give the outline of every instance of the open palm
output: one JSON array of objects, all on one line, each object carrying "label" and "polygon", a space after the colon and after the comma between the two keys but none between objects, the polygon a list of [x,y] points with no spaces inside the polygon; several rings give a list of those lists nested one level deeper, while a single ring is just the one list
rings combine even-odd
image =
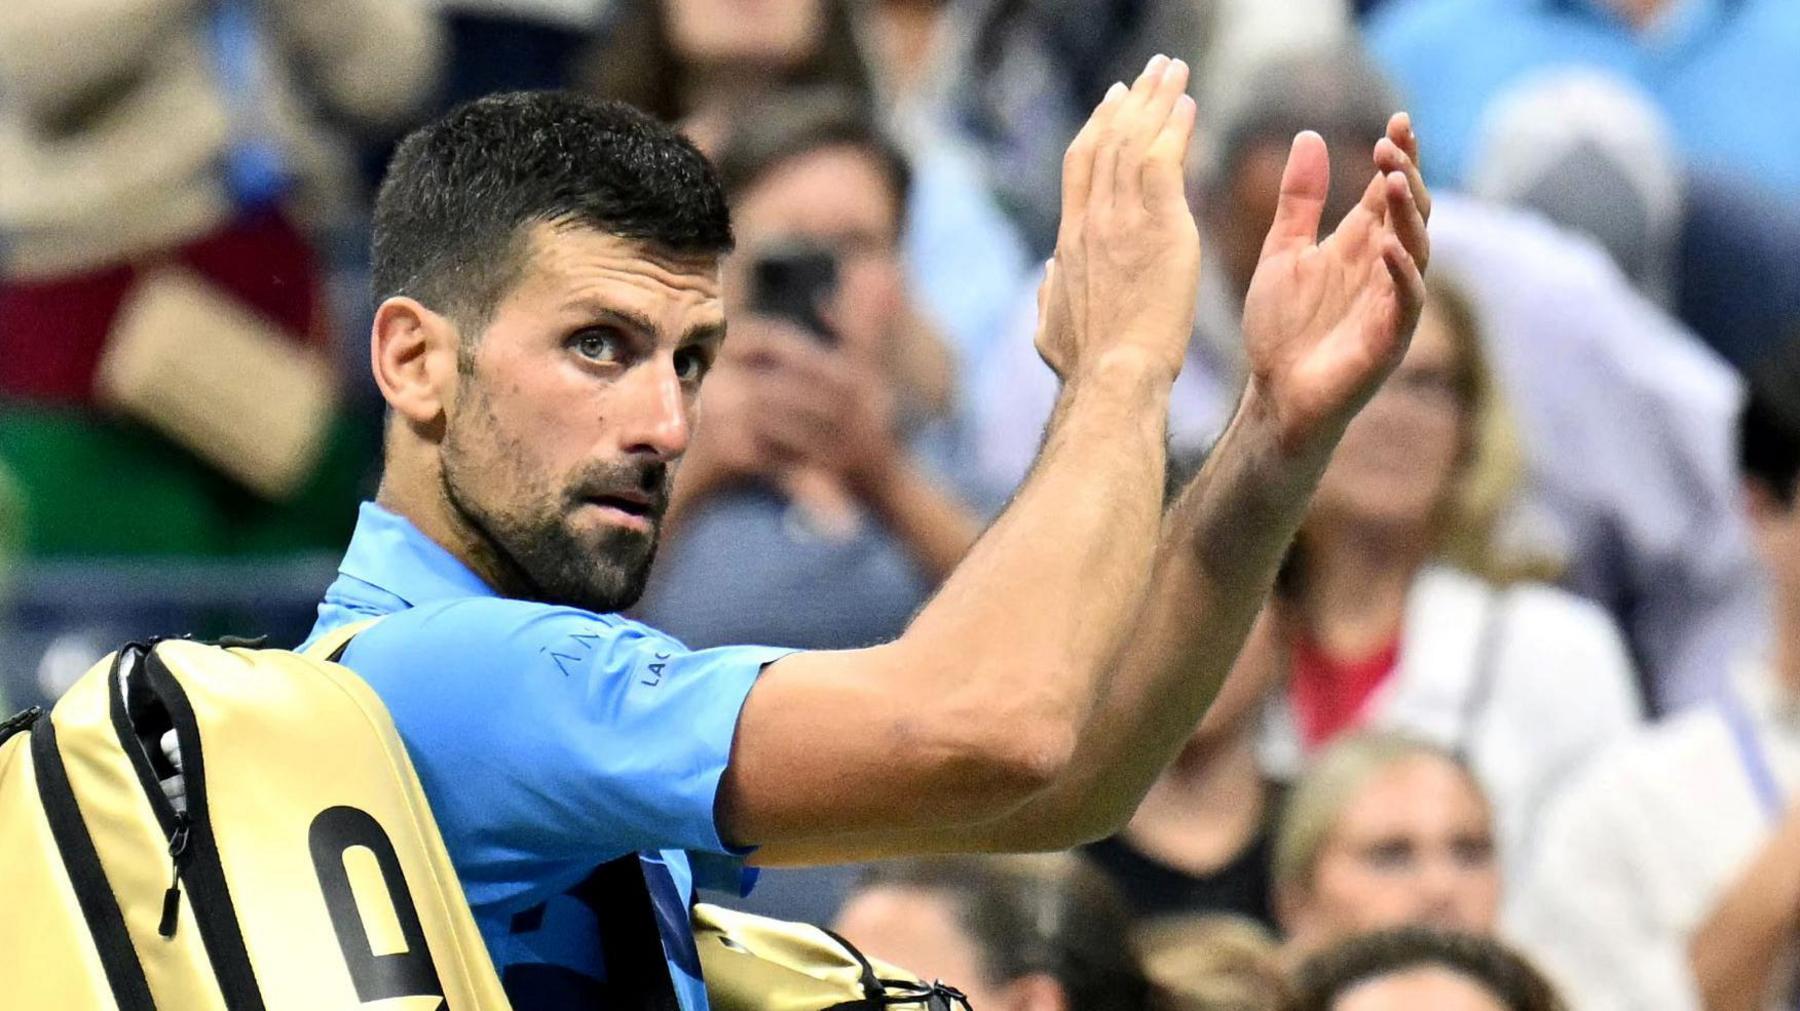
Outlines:
[{"label": "open palm", "polygon": [[1279,444],[1295,452],[1332,442],[1404,355],[1425,298],[1423,272],[1429,257],[1429,197],[1416,166],[1416,140],[1403,114],[1390,121],[1387,138],[1375,148],[1376,173],[1356,207],[1325,241],[1316,239],[1329,183],[1329,162],[1323,139],[1309,132],[1297,138],[1283,177],[1280,204],[1247,295],[1244,316],[1246,348],[1254,390],[1274,416]]}]

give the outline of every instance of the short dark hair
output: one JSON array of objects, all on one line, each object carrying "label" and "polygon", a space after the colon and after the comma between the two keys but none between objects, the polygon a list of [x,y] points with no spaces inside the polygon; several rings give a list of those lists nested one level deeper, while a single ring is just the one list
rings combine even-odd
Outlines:
[{"label": "short dark hair", "polygon": [[1791,338],[1761,358],[1748,372],[1748,394],[1739,418],[1739,465],[1744,478],[1761,486],[1786,508],[1795,505],[1797,481],[1800,477],[1800,327]]},{"label": "short dark hair", "polygon": [[756,115],[741,118],[727,135],[716,159],[727,199],[735,200],[778,165],[820,149],[848,145],[871,154],[891,185],[897,208],[903,217],[911,185],[910,165],[899,145],[880,127],[877,113],[866,100],[846,90],[833,88],[811,88],[780,91],[769,96]]},{"label": "short dark hair", "polygon": [[536,223],[581,225],[645,243],[672,255],[725,255],[733,244],[727,205],[716,173],[692,143],[669,127],[623,103],[596,100],[565,92],[517,92],[492,95],[460,106],[405,138],[396,150],[376,200],[373,234],[373,295],[377,301],[405,294],[475,330],[483,327],[523,268],[523,243],[527,228]]},{"label": "short dark hair", "polygon": [[1492,938],[1414,926],[1380,931],[1354,937],[1307,960],[1298,971],[1294,995],[1287,1011],[1330,1011],[1336,1000],[1357,986],[1389,975],[1420,969],[1443,968],[1478,984],[1513,1011],[1565,1011],[1566,1006],[1542,974],[1522,957]]},{"label": "short dark hair", "polygon": [[1031,859],[968,855],[892,861],[867,865],[855,887],[857,893],[886,887],[942,896],[961,927],[979,949],[979,964],[989,983],[1006,983],[1039,972],[1053,977],[1068,995],[1070,1006],[1088,1011],[1140,1011],[1158,1004],[1160,991],[1148,980],[1131,937],[1129,910],[1109,879],[1082,860],[1037,865]]}]

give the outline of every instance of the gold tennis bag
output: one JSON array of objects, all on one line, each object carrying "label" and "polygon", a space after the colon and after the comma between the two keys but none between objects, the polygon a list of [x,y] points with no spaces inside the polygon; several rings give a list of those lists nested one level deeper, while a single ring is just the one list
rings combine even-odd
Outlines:
[{"label": "gold tennis bag", "polygon": [[[508,1011],[508,1004],[405,750],[381,701],[354,673],[330,660],[368,621],[334,631],[307,653],[179,640],[129,645],[89,670],[46,715],[34,709],[0,725],[0,977],[5,1011],[334,1011]],[[871,1011],[967,1008],[958,991],[869,959],[828,931],[701,905],[693,919],[714,1011]],[[177,808],[161,784],[180,774],[185,805]],[[162,746],[171,730],[179,744],[179,769]]]},{"label": "gold tennis bag", "polygon": [[[126,647],[88,671],[46,715],[28,712],[0,727],[0,973],[8,1010],[263,1011],[381,1008],[385,1011],[502,1011],[509,1007],[401,741],[377,696],[350,671],[324,659],[358,628],[343,629],[310,654],[172,640]],[[186,809],[177,809],[159,783],[177,772],[160,743],[171,729],[177,735]]]}]

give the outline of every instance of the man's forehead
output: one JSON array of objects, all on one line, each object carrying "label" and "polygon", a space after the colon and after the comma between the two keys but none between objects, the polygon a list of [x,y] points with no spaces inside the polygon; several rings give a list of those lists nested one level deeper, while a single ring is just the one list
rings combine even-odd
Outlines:
[{"label": "man's forehead", "polygon": [[531,225],[526,235],[524,265],[518,288],[536,298],[581,298],[604,294],[659,296],[695,303],[713,302],[719,299],[721,254],[676,254],[648,241],[623,237],[587,225],[539,222]]}]

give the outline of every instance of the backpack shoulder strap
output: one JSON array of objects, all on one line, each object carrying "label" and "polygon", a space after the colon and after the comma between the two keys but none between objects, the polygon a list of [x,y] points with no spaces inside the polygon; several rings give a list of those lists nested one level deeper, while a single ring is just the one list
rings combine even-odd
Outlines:
[{"label": "backpack shoulder strap", "polygon": [[339,660],[353,638],[383,619],[379,616],[348,623],[328,632],[300,653],[309,659],[334,662]]}]

